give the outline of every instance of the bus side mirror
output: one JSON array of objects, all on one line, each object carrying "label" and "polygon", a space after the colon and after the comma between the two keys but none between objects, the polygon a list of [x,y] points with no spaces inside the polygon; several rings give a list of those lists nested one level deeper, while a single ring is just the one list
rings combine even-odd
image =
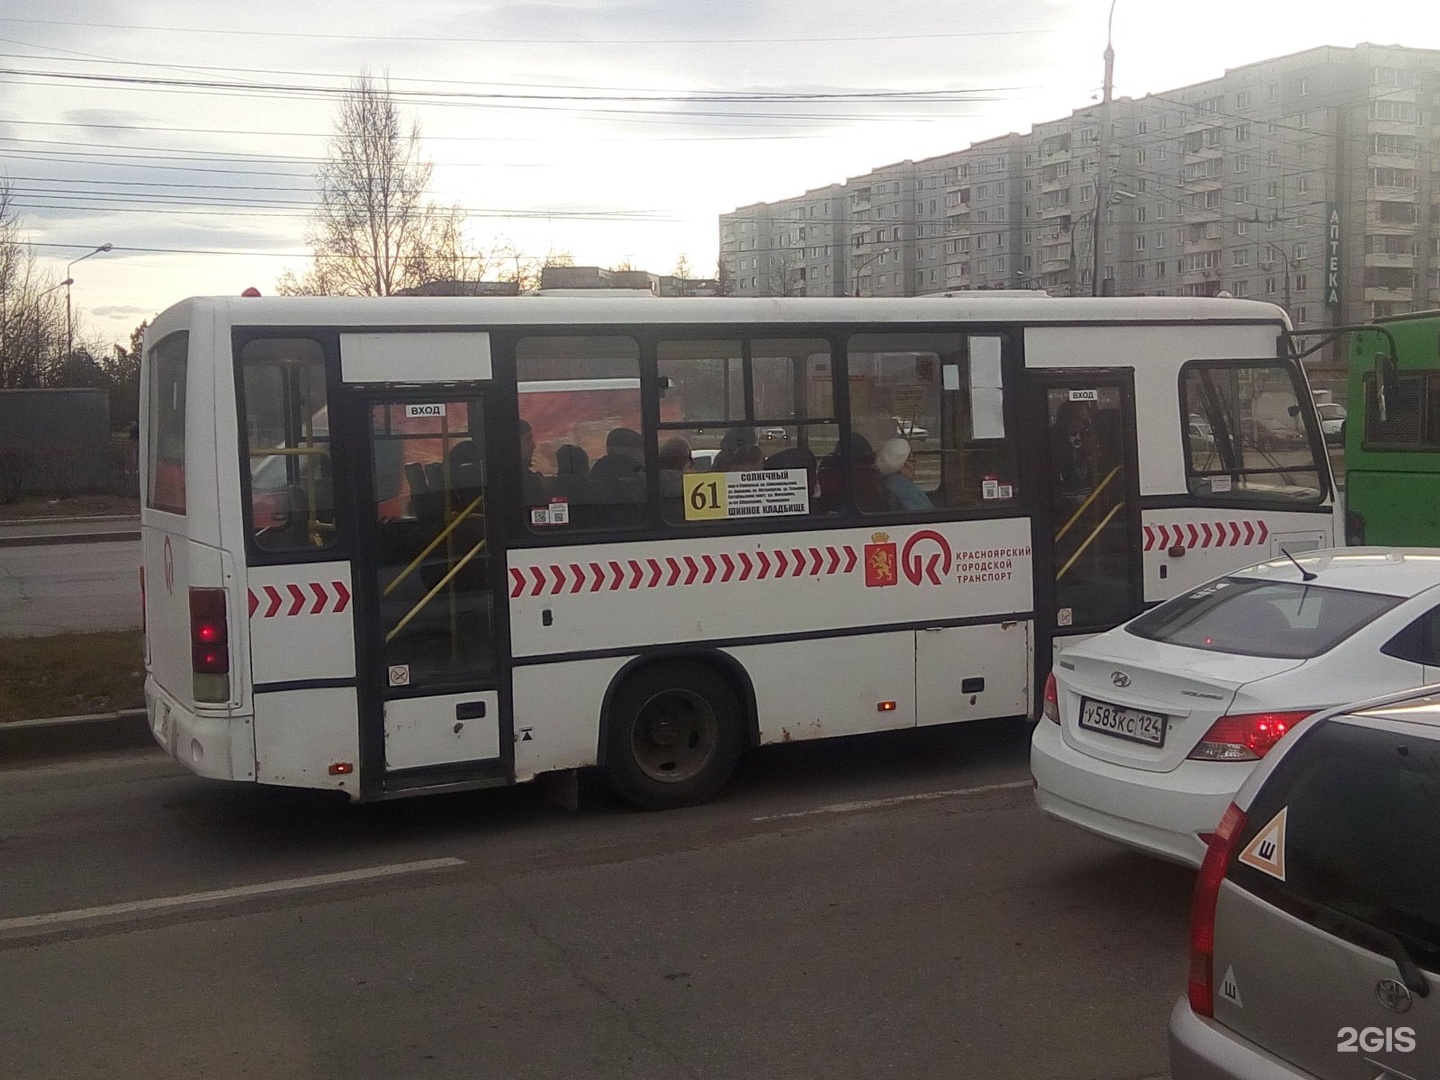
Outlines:
[{"label": "bus side mirror", "polygon": [[1388,401],[1394,392],[1397,379],[1397,371],[1395,357],[1387,353],[1377,353],[1375,357],[1376,385],[1378,419],[1382,422],[1388,421]]}]

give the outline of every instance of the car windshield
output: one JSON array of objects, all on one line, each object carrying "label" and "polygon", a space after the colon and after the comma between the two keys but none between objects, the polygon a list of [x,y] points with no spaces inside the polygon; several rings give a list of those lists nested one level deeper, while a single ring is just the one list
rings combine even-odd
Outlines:
[{"label": "car windshield", "polygon": [[1125,631],[1142,638],[1211,651],[1245,655],[1303,659],[1320,655],[1402,601],[1402,597],[1335,588],[1303,582],[1265,581],[1230,576],[1166,602],[1128,623]]}]

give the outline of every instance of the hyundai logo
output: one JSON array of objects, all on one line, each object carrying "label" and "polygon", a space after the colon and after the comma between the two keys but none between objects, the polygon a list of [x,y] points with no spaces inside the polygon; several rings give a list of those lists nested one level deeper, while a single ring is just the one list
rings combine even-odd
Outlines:
[{"label": "hyundai logo", "polygon": [[1410,990],[1402,983],[1393,979],[1385,979],[1376,984],[1376,995],[1381,1004],[1393,1012],[1400,1013],[1406,1012],[1413,1006],[1413,998]]},{"label": "hyundai logo", "polygon": [[1130,677],[1122,671],[1113,671],[1110,677],[1112,684],[1118,687],[1128,687],[1131,682]]}]

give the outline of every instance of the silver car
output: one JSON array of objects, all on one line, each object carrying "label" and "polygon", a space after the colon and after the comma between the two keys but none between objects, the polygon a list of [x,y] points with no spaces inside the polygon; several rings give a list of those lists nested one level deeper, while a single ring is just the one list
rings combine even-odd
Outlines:
[{"label": "silver car", "polygon": [[1440,1077],[1440,738],[1440,685],[1319,714],[1298,726],[1264,759],[1237,795],[1212,839],[1197,882],[1192,914],[1189,988],[1170,1015],[1170,1063],[1173,1080],[1435,1080]]}]

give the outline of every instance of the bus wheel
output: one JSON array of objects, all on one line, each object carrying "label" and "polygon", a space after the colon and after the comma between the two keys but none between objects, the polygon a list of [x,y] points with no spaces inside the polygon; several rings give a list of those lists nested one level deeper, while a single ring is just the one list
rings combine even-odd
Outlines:
[{"label": "bus wheel", "polygon": [[714,796],[727,781],[738,760],[742,743],[740,706],[730,685],[710,668],[694,661],[678,661],[649,668],[623,683],[613,699],[607,727],[606,769],[616,789],[628,800],[647,809],[664,809],[697,804]]}]

